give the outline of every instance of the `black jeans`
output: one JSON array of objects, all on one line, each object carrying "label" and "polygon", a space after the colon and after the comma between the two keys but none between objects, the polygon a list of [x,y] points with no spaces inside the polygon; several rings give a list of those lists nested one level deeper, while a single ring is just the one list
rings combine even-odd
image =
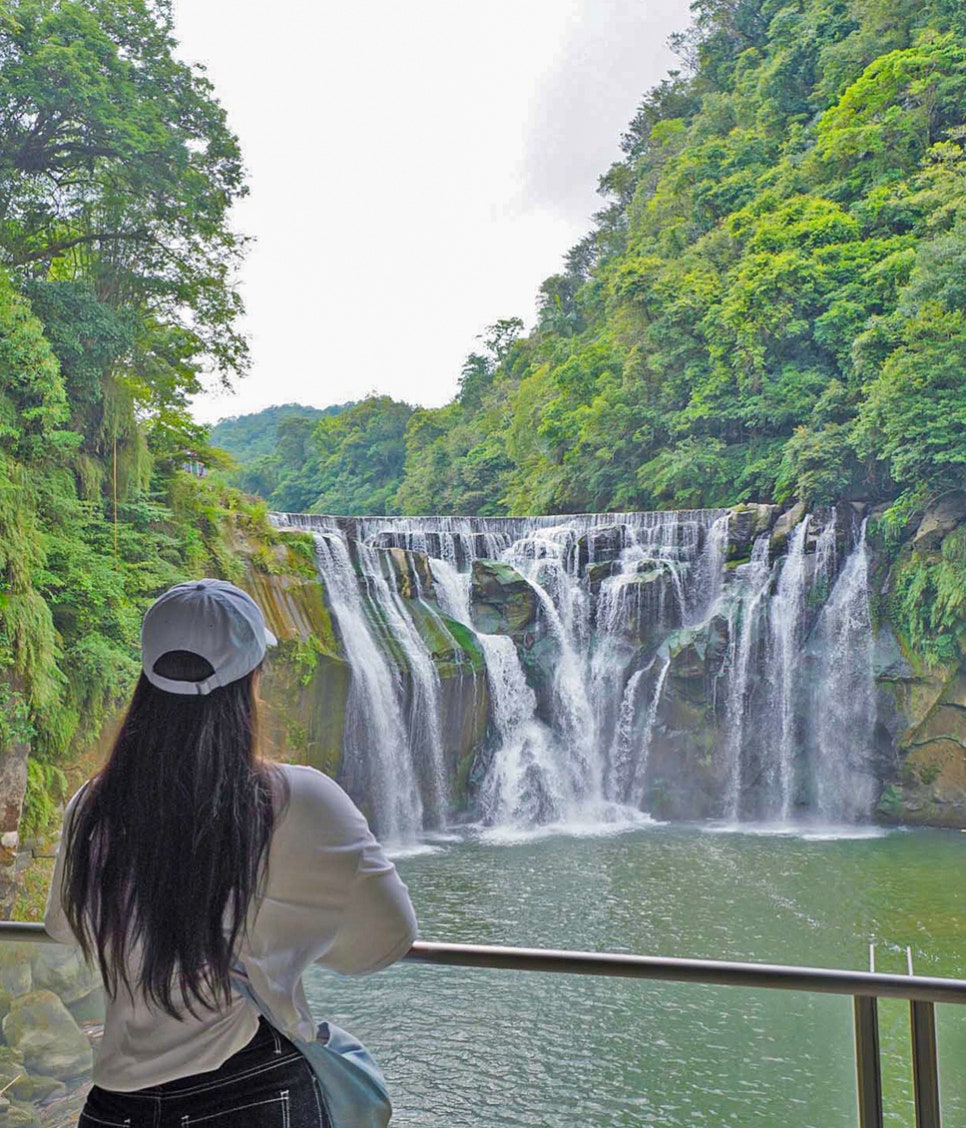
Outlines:
[{"label": "black jeans", "polygon": [[196,1125],[206,1128],[332,1128],[322,1106],[317,1080],[309,1065],[292,1043],[260,1018],[259,1028],[252,1040],[216,1070],[179,1078],[161,1085],[130,1092],[115,1092],[93,1086],[78,1122],[78,1128],[191,1128]]}]

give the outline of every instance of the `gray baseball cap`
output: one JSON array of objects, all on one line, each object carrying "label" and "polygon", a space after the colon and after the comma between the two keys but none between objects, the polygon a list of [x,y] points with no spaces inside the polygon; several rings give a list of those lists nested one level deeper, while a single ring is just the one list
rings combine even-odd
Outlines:
[{"label": "gray baseball cap", "polygon": [[[227,685],[243,677],[257,667],[263,658],[267,647],[276,645],[277,639],[266,627],[261,610],[247,593],[229,582],[213,579],[204,579],[176,585],[160,596],[147,610],[142,624],[141,639],[143,672],[151,684],[166,692],[184,695],[207,695],[215,688]],[[203,682],[168,679],[155,672],[154,665],[162,655],[172,651],[188,651],[207,659],[215,672]]]}]

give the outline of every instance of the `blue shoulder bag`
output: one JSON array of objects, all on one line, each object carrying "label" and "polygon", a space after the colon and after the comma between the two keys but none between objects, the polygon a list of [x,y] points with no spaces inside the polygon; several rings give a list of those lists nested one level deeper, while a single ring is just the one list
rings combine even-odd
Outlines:
[{"label": "blue shoulder bag", "polygon": [[268,1008],[256,995],[245,975],[238,968],[232,976],[233,984],[241,994],[248,998],[271,1026],[288,1038],[305,1057],[317,1078],[323,1105],[332,1128],[384,1128],[390,1121],[392,1110],[390,1098],[382,1072],[367,1049],[346,1030],[325,1021],[318,1026],[317,1040],[310,1042],[284,1033]]}]

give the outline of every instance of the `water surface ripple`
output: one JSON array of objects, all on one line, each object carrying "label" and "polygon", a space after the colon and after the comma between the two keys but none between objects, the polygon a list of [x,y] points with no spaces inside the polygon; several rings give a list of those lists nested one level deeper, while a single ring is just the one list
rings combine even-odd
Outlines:
[{"label": "water surface ripple", "polygon": [[[485,1128],[489,1126],[610,1127],[779,1124],[784,1128],[855,1128],[856,1116],[851,999],[839,997],[516,972],[399,965],[373,977],[356,981],[313,973],[308,990],[314,1009],[357,1033],[373,1048],[391,1081],[398,1128]],[[545,838],[502,845],[470,839],[397,862],[418,908],[423,937],[430,940],[576,949],[868,969],[868,944],[876,944],[878,971],[904,973],[907,944],[920,974],[966,977],[966,923],[962,911],[962,836],[952,832],[896,832],[881,836],[839,837],[834,830],[813,827],[807,835],[654,824],[619,835]],[[907,1005],[880,1002],[887,1125],[913,1127]],[[944,1124],[966,1124],[966,1014],[948,1005],[939,1008],[940,1056]]]}]

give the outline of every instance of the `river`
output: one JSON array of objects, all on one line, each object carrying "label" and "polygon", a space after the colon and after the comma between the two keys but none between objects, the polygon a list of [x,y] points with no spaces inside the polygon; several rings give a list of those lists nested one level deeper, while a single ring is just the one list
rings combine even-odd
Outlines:
[{"label": "river", "polygon": [[[780,1125],[784,1128],[854,1128],[857,1123],[851,1000],[844,997],[401,964],[369,979],[349,980],[313,971],[307,988],[315,1010],[364,1038],[391,1079],[398,1128],[487,1128],[493,1126],[628,1128],[709,1125]],[[741,830],[657,823],[619,832],[514,834],[472,831],[396,861],[419,911],[423,939],[868,969],[870,943],[876,946],[877,971],[904,973],[909,945],[917,974],[966,977],[966,919],[962,910],[963,838],[959,832],[814,829],[800,833],[743,826]],[[914,1126],[907,1004],[883,1000],[880,1015],[887,1125]],[[966,1124],[966,1015],[947,1005],[938,1009],[944,1124]]]}]

